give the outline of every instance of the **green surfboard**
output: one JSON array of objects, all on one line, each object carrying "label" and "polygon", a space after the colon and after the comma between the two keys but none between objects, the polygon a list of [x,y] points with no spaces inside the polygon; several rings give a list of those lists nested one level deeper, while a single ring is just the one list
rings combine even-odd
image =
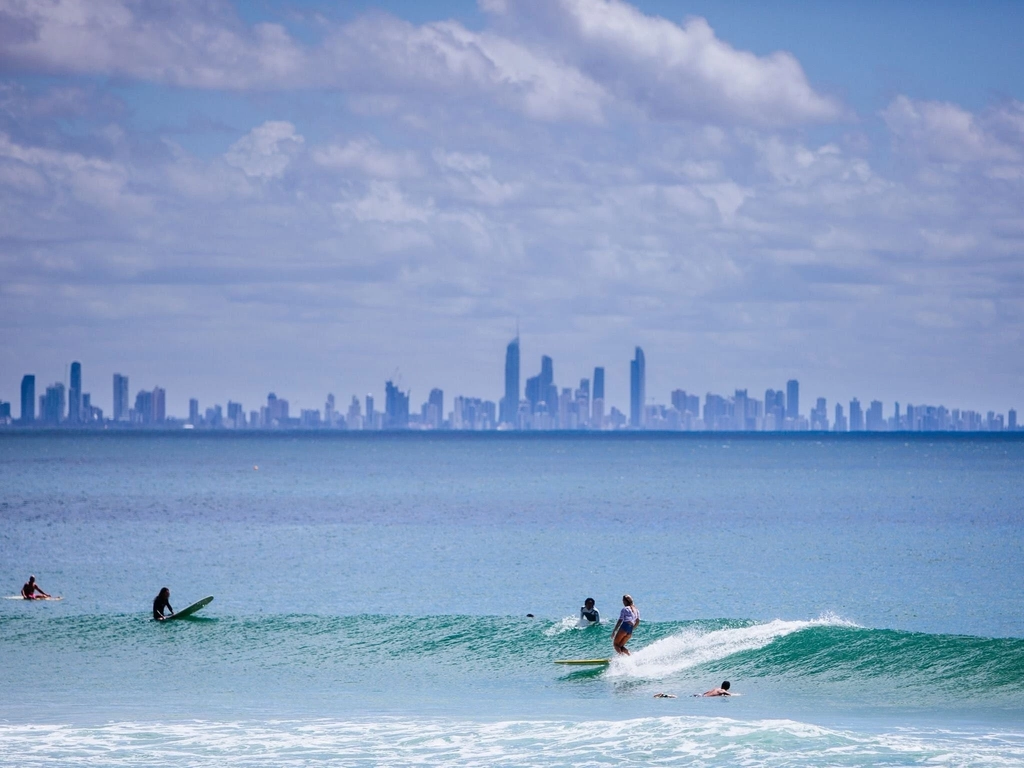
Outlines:
[{"label": "green surfboard", "polygon": [[206,606],[214,599],[213,596],[207,596],[170,616],[168,620],[185,618],[192,615]]}]

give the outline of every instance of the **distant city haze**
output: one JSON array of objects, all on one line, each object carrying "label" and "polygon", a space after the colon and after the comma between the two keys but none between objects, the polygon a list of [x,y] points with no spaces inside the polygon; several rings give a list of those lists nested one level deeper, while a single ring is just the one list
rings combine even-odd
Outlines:
[{"label": "distant city haze", "polygon": [[499,401],[457,394],[446,410],[444,390],[434,387],[417,412],[411,405],[411,393],[389,378],[385,383],[383,403],[370,392],[363,399],[354,394],[346,404],[328,392],[322,408],[293,408],[289,400],[272,391],[261,404],[247,411],[243,403],[230,400],[203,406],[197,398],[190,398],[187,418],[166,413],[166,391],[161,387],[139,389],[131,406],[129,377],[116,372],[112,379],[113,410],[107,415],[82,388],[83,367],[77,360],[70,365],[71,385],[55,381],[37,396],[35,375],[25,374],[21,379],[20,410],[15,416],[11,403],[0,401],[0,427],[87,429],[214,429],[395,431],[418,430],[490,431],[617,430],[708,432],[1018,432],[1017,410],[980,412],[942,405],[893,402],[891,416],[886,417],[884,404],[876,399],[865,405],[857,398],[829,409],[828,399],[819,396],[806,416],[800,408],[800,381],[788,379],[783,390],[767,389],[762,400],[741,388],[726,396],[709,392],[702,398],[679,388],[671,391],[669,406],[649,402],[646,396],[646,355],[638,346],[630,363],[630,406],[627,414],[605,402],[605,368],[595,367],[592,378],[581,378],[577,387],[557,386],[553,358],[543,355],[538,373],[520,384],[520,337],[507,344],[504,365],[504,394]]},{"label": "distant city haze", "polygon": [[[602,403],[601,426],[617,412],[633,430],[686,422],[674,391],[700,397],[700,413],[741,408],[752,423],[799,426],[825,397],[830,430],[855,397],[875,424],[877,400],[887,421],[908,403],[1009,418],[1024,385],[1024,3],[775,3],[645,0],[396,0],[164,3],[0,0],[0,395],[19,420],[23,375],[34,375],[34,403],[59,381],[46,406],[74,425],[86,420],[85,401],[122,425],[134,410],[186,421],[194,398],[201,410],[232,402],[249,415],[264,408],[326,413],[328,392],[340,417],[370,393],[378,409],[407,397],[413,427],[437,389],[448,421],[457,396],[494,405],[496,424],[522,424],[521,401],[530,402],[530,425],[570,419],[562,398]],[[513,398],[504,366],[515,338],[519,389]],[[128,391],[114,389],[114,373],[128,378]]]}]

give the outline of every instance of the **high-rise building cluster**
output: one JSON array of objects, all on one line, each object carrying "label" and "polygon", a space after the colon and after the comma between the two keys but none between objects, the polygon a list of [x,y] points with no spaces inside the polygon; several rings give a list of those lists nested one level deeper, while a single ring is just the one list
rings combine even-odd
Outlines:
[{"label": "high-rise building cluster", "polygon": [[666,404],[648,401],[646,386],[646,360],[642,348],[636,347],[629,365],[629,414],[612,407],[606,409],[605,367],[594,367],[592,378],[580,378],[577,388],[556,386],[554,359],[542,354],[539,371],[522,385],[519,334],[505,348],[504,393],[499,402],[457,395],[446,414],[443,390],[433,388],[418,412],[410,410],[411,393],[392,380],[385,381],[384,410],[377,410],[373,393],[361,400],[354,394],[346,411],[337,408],[334,394],[328,394],[323,409],[303,409],[293,416],[288,401],[271,392],[262,406],[247,413],[240,402],[201,408],[198,399],[190,399],[187,420],[166,415],[166,393],[162,387],[137,391],[132,408],[127,375],[113,374],[113,412],[108,419],[83,390],[82,365],[72,362],[67,382],[53,382],[37,399],[35,375],[22,377],[20,416],[16,417],[9,402],[0,401],[0,426],[84,428],[289,429],[408,430],[617,430],[778,432],[782,431],[846,432],[929,431],[1005,432],[1019,430],[1016,411],[985,413],[928,405],[895,404],[887,417],[882,402],[873,399],[865,409],[856,397],[847,406],[836,402],[830,421],[827,399],[818,397],[807,415],[801,414],[799,381],[788,380],[783,388],[766,390],[763,399],[750,396],[747,389],[736,389],[731,397],[707,392],[703,399],[680,388],[672,391]]}]

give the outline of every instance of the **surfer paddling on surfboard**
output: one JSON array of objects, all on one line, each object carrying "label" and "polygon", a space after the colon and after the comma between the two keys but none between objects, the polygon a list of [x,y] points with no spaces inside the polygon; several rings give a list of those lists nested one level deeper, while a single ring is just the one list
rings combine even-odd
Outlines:
[{"label": "surfer paddling on surfboard", "polygon": [[626,594],[622,597],[623,607],[612,634],[613,640],[613,646],[616,652],[621,655],[631,655],[626,645],[636,627],[640,622],[640,615],[630,595]]},{"label": "surfer paddling on surfboard", "polygon": [[35,575],[30,575],[28,582],[23,585],[21,592],[21,596],[26,600],[43,599],[47,599],[51,597],[35,582]]},{"label": "surfer paddling on surfboard", "polygon": [[[153,616],[154,620],[162,621],[173,616],[174,612],[172,607],[169,602],[170,593],[169,588],[163,586],[153,603]],[[164,616],[165,609],[170,612]]]},{"label": "surfer paddling on surfboard", "polygon": [[730,681],[723,681],[720,687],[708,691],[702,694],[696,696],[707,697],[730,696],[734,695],[729,690],[731,686]]}]

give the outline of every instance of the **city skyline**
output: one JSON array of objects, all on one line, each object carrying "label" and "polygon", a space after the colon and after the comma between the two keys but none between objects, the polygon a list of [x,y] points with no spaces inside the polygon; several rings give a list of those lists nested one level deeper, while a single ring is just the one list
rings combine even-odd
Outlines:
[{"label": "city skyline", "polygon": [[735,389],[732,396],[707,391],[701,408],[700,395],[678,388],[671,390],[667,405],[646,396],[646,355],[639,345],[629,363],[630,393],[628,413],[605,401],[605,367],[595,366],[592,378],[582,377],[577,388],[558,385],[553,358],[542,354],[539,372],[520,385],[520,335],[506,345],[502,396],[497,401],[459,394],[452,398],[452,411],[445,412],[443,388],[432,388],[418,415],[411,406],[412,392],[389,379],[385,381],[384,411],[377,411],[373,391],[361,398],[353,393],[346,411],[341,408],[333,392],[327,393],[322,408],[292,408],[289,400],[271,392],[263,405],[247,412],[243,404],[228,399],[226,413],[220,402],[201,409],[199,398],[189,397],[187,418],[180,418],[166,410],[166,390],[161,387],[137,390],[133,408],[128,408],[129,377],[117,372],[112,375],[112,411],[107,416],[83,387],[83,368],[80,361],[70,363],[70,385],[55,381],[37,395],[35,374],[22,375],[18,412],[0,397],[0,426],[186,426],[190,428],[335,428],[365,430],[446,429],[586,430],[760,431],[1017,431],[1017,411],[1011,406],[1006,413],[901,401],[892,402],[892,416],[886,417],[882,400],[862,401],[857,397],[833,404],[834,419],[830,421],[828,398],[818,397],[807,415],[800,407],[800,380],[787,379],[784,390],[766,389],[762,400],[745,389]]},{"label": "city skyline", "polygon": [[662,401],[680,382],[697,392],[777,388],[793,377],[833,403],[866,392],[888,403],[907,396],[982,410],[1013,401],[1024,388],[1024,51],[1024,4],[942,4],[938,13],[911,4],[753,3],[650,0],[448,0],[417,4],[396,0],[175,3],[0,2],[0,156],[0,392],[13,400],[22,370],[71,386],[65,361],[82,360],[89,372],[122,372],[167,389],[169,411],[183,414],[189,397],[255,402],[269,391],[289,391],[302,406],[322,407],[323,392],[376,392],[389,377],[419,398],[433,389],[503,395],[491,361],[521,326],[523,376],[546,354],[574,381],[608,366],[607,401],[628,413],[631,382],[618,366],[641,345],[647,358],[645,390]]}]

